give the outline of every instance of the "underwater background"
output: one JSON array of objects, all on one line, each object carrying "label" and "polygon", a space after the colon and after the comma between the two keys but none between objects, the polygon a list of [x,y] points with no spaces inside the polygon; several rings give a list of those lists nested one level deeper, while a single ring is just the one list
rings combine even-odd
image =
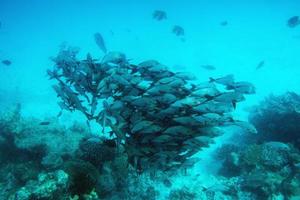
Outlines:
[{"label": "underwater background", "polygon": [[[178,0],[85,0],[0,0],[0,109],[1,113],[0,134],[0,169],[0,199],[156,199],[300,199],[300,134],[300,60],[299,56],[300,46],[300,2],[296,0],[255,0],[251,1],[199,0],[182,1]],[[213,137],[213,142],[193,154],[198,160],[190,167],[176,168],[181,172],[167,171],[159,169],[136,171],[133,163],[125,161],[117,167],[114,159],[107,161],[101,148],[95,147],[92,154],[101,165],[97,165],[84,156],[96,144],[83,143],[93,137],[103,141],[102,125],[92,120],[88,127],[86,117],[78,109],[74,112],[64,111],[58,118],[61,108],[58,104],[59,96],[52,86],[57,83],[48,76],[46,71],[58,63],[53,59],[64,45],[80,48],[77,58],[84,61],[88,52],[94,59],[101,60],[106,54],[95,40],[95,33],[100,33],[108,52],[123,52],[130,63],[137,65],[146,60],[156,60],[166,66],[173,72],[188,72],[197,78],[196,84],[233,74],[235,80],[249,82],[255,86],[255,92],[250,94],[231,111],[235,120],[247,122],[258,131],[244,131],[230,127],[220,128],[226,132],[219,136]],[[116,153],[107,157],[119,159],[120,155]],[[47,145],[47,150],[37,149]],[[161,18],[154,13],[166,15]],[[119,181],[122,177],[127,180]]]}]

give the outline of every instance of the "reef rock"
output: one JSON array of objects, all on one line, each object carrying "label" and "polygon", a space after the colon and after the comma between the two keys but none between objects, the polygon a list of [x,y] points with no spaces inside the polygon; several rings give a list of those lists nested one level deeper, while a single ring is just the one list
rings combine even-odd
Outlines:
[{"label": "reef rock", "polygon": [[38,179],[39,180],[29,181],[24,187],[20,188],[15,194],[14,193],[10,199],[17,200],[41,199],[56,200],[62,199],[65,195],[67,190],[68,176],[64,171],[61,170],[57,170],[59,171],[48,173],[43,173],[39,174]]}]

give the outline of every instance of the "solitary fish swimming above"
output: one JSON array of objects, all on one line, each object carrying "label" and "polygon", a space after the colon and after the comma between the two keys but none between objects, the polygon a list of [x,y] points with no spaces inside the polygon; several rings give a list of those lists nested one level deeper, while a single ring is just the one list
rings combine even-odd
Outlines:
[{"label": "solitary fish swimming above", "polygon": [[155,20],[159,21],[167,19],[167,15],[165,11],[159,10],[155,10],[152,15],[153,19],[157,19]]},{"label": "solitary fish swimming above", "polygon": [[95,41],[98,46],[105,54],[107,53],[107,49],[103,38],[101,34],[99,33],[95,33],[94,35]]},{"label": "solitary fish swimming above", "polygon": [[181,26],[175,25],[172,30],[173,33],[177,36],[183,36],[185,34],[184,31],[184,30]]},{"label": "solitary fish swimming above", "polygon": [[300,24],[300,21],[299,16],[294,16],[292,17],[288,20],[287,25],[291,28],[293,28]]},{"label": "solitary fish swimming above", "polygon": [[261,61],[261,63],[260,61],[256,68],[256,70],[260,69],[261,68],[265,65],[265,61]]},{"label": "solitary fish swimming above", "polygon": [[8,66],[12,64],[13,63],[9,60],[2,60],[2,62],[1,63]]}]

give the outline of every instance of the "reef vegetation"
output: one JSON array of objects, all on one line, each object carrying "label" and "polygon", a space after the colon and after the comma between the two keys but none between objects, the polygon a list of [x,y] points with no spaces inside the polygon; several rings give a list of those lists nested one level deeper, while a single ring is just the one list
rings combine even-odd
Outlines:
[{"label": "reef vegetation", "polygon": [[[300,178],[299,174],[300,170],[299,133],[299,114],[300,96],[293,92],[287,92],[282,95],[271,95],[264,100],[252,109],[249,116],[249,121],[257,128],[257,134],[247,135],[242,139],[236,139],[245,144],[229,143],[225,144],[216,150],[215,155],[216,160],[222,160],[222,164],[219,171],[220,175],[236,181],[234,192],[236,194],[242,194],[247,193],[251,194],[251,199],[300,199]],[[238,199],[242,199],[240,196]]]},{"label": "reef vegetation", "polygon": [[258,142],[267,141],[277,141],[287,143],[291,143],[300,150],[300,140],[299,136],[300,124],[300,96],[294,92],[287,92],[282,95],[271,95],[268,97],[257,106],[253,108],[251,112],[249,117],[249,121],[255,126],[259,133],[256,138],[257,138]]}]

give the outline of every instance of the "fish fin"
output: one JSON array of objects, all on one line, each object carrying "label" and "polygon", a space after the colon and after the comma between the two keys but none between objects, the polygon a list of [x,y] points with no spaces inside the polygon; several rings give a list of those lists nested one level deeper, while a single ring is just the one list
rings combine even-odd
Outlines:
[{"label": "fish fin", "polygon": [[57,118],[59,118],[62,114],[63,109],[58,113]]},{"label": "fish fin", "polygon": [[232,104],[235,111],[236,108],[237,102],[234,100],[233,99]]},{"label": "fish fin", "polygon": [[114,133],[115,132],[111,131],[109,133],[110,137],[112,137]]}]

